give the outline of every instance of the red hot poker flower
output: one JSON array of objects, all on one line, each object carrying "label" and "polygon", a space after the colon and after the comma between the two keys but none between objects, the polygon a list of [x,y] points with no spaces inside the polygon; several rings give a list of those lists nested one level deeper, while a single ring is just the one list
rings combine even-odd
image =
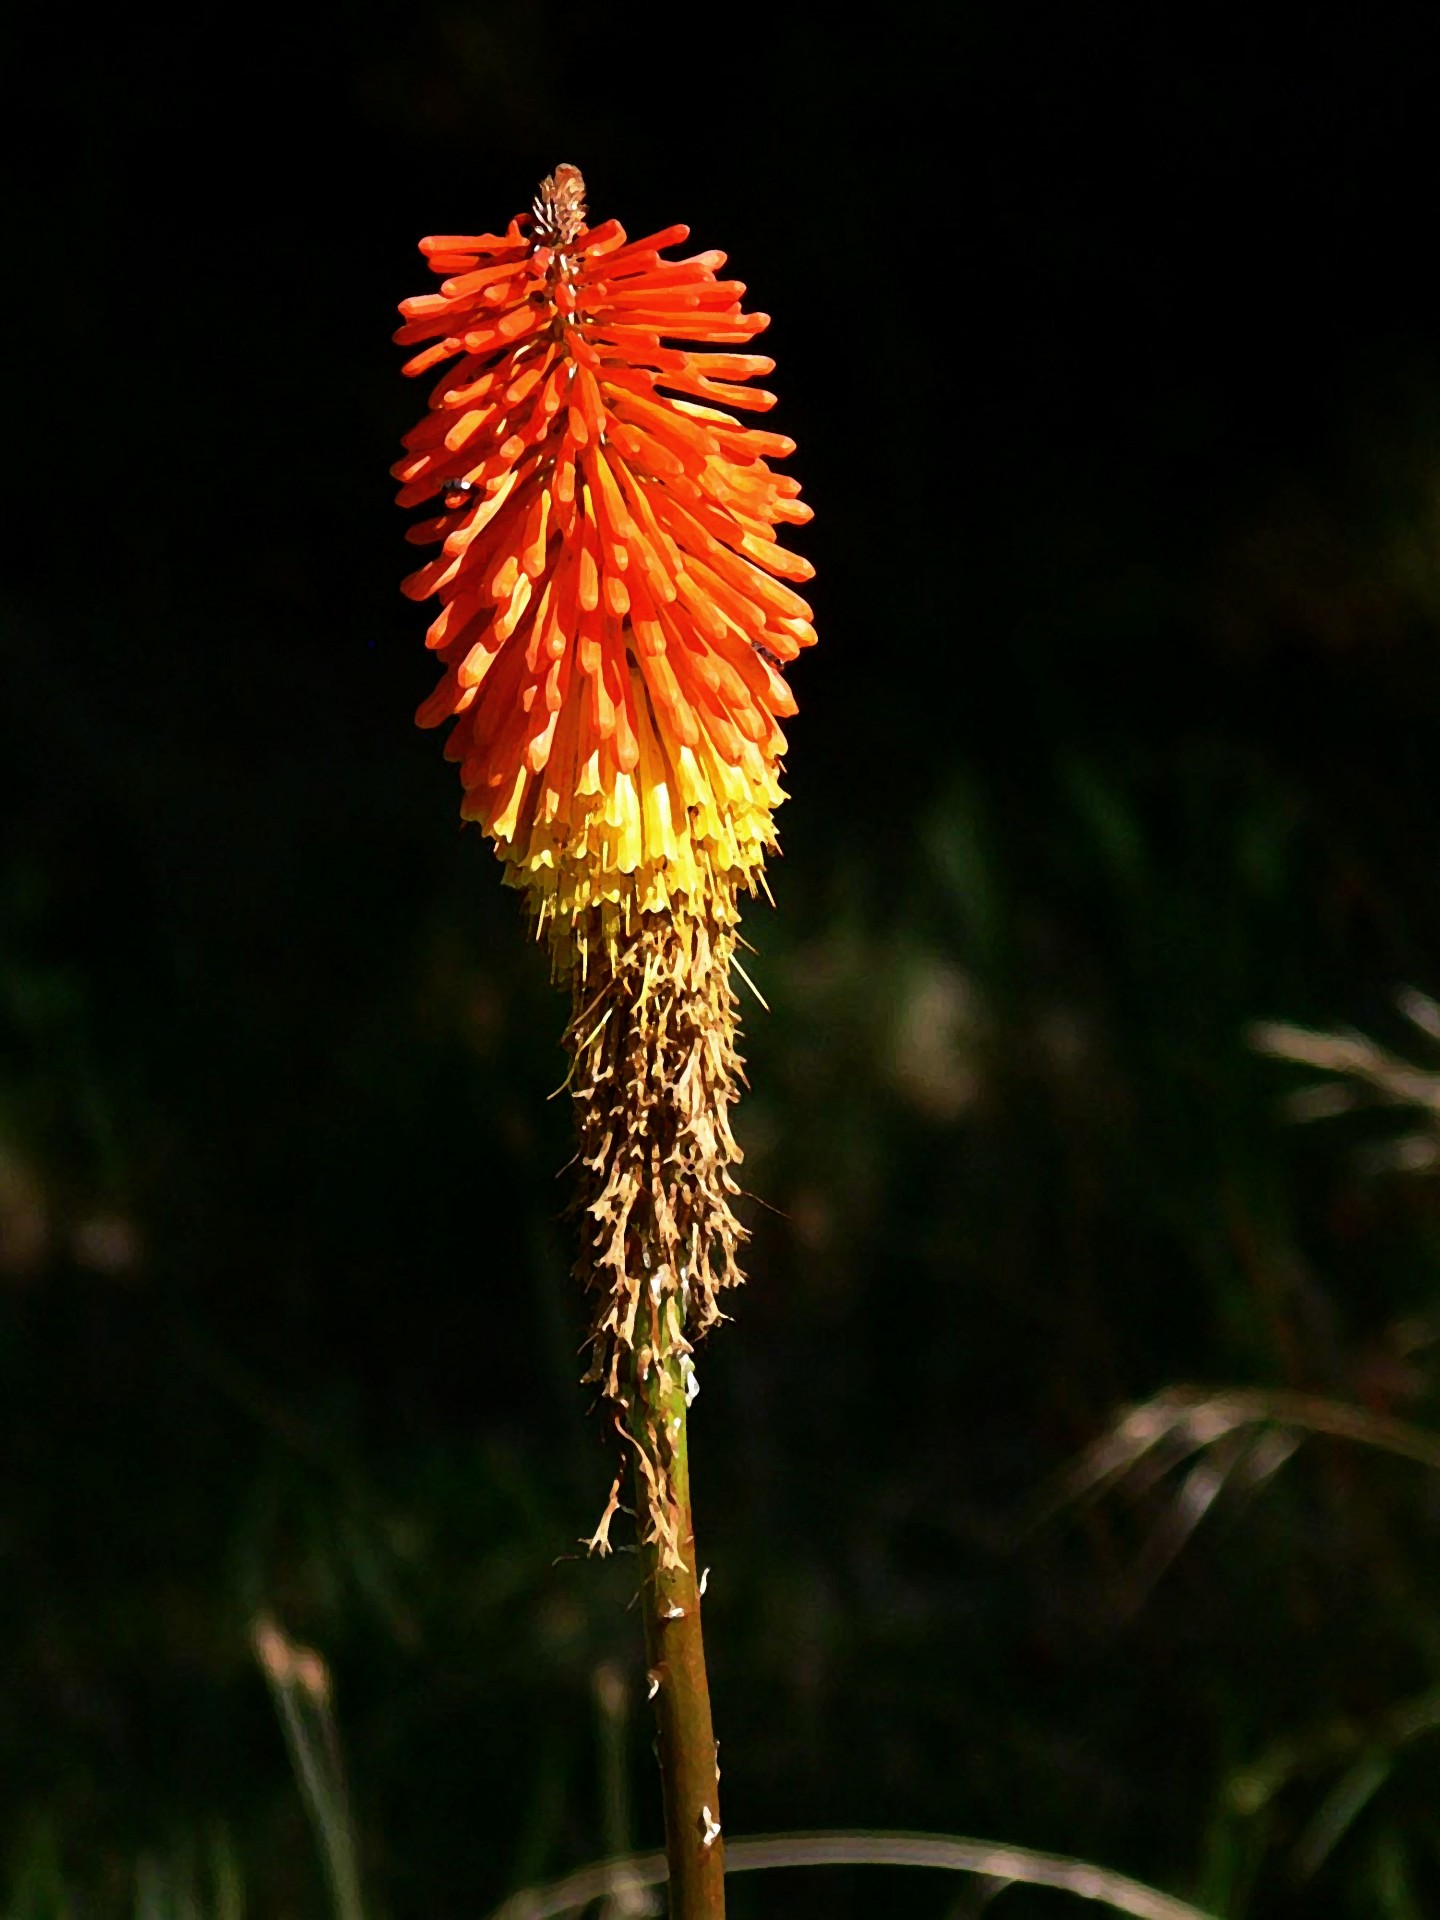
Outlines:
[{"label": "red hot poker flower", "polygon": [[436,237],[420,243],[442,287],[403,303],[400,343],[427,343],[404,368],[415,376],[450,361],[396,468],[401,503],[438,506],[408,537],[442,550],[404,583],[410,597],[441,601],[427,639],[446,671],[417,716],[423,726],[455,721],[445,751],[461,764],[465,817],[480,821],[549,934],[560,971],[596,936],[610,946],[655,911],[733,923],[739,889],[753,890],[773,835],[783,718],[796,710],[781,668],[814,639],[809,606],[791,587],[814,570],[776,543],[776,526],[810,519],[796,483],[767,464],[794,449],[788,438],[744,427],[729,409],[768,410],[774,396],[747,384],[774,362],[739,350],[769,323],[740,309],[741,283],[718,279],[725,255],[663,256],[689,233],[680,225],[632,243],[615,221],[587,227],[579,170],[562,165],[503,235]]}]

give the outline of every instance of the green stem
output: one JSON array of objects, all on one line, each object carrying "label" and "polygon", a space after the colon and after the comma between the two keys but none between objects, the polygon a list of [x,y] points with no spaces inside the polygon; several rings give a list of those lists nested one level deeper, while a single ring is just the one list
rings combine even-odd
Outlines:
[{"label": "green stem", "polygon": [[[663,1789],[670,1920],[724,1920],[724,1858],[720,1827],[718,1771],[702,1635],[701,1605],[689,1487],[685,1381],[679,1355],[651,1363],[632,1400],[632,1434],[638,1450],[635,1471],[636,1510],[641,1522],[641,1592],[648,1674],[658,1730],[657,1750]],[[660,1485],[667,1535],[678,1549],[678,1559],[644,1522],[655,1498],[643,1461],[663,1461]]]}]

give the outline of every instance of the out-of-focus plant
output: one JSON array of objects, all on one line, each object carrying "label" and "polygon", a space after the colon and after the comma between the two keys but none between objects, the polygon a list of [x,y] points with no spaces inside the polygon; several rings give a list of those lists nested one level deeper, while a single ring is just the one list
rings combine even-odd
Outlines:
[{"label": "out-of-focus plant", "polygon": [[[1408,1111],[1420,1119],[1420,1127],[1388,1142],[1367,1146],[1364,1159],[1373,1167],[1418,1172],[1440,1171],[1440,1067],[1419,1067],[1358,1030],[1318,1031],[1280,1022],[1262,1022],[1254,1026],[1251,1039],[1258,1050],[1272,1057],[1319,1070],[1326,1079],[1289,1095],[1285,1105],[1292,1119],[1317,1120],[1374,1108]],[[1396,996],[1397,1007],[1419,1036],[1440,1048],[1440,1004],[1416,988],[1403,988]]]}]

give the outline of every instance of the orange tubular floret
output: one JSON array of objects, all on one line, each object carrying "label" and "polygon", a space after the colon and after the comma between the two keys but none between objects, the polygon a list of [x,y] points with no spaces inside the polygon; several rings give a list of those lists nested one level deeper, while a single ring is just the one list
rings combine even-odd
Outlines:
[{"label": "orange tubular floret", "polygon": [[441,601],[427,638],[444,676],[417,716],[423,726],[454,721],[445,753],[461,763],[465,817],[480,820],[550,934],[562,970],[574,959],[570,924],[598,905],[613,935],[647,909],[734,914],[735,889],[756,884],[779,801],[780,722],[796,705],[777,666],[813,640],[808,607],[787,584],[813,570],[777,543],[776,527],[809,518],[794,482],[766,463],[793,450],[786,437],[744,427],[725,407],[765,411],[775,396],[747,383],[773,372],[773,360],[742,348],[768,321],[741,309],[742,282],[718,279],[724,253],[663,257],[689,234],[679,225],[631,242],[617,222],[585,226],[577,174],[563,168],[504,234],[431,237],[420,244],[441,287],[402,303],[399,343],[421,347],[404,370],[419,375],[448,361],[394,471],[403,504],[432,504],[409,538],[441,550],[403,583],[409,597]]}]

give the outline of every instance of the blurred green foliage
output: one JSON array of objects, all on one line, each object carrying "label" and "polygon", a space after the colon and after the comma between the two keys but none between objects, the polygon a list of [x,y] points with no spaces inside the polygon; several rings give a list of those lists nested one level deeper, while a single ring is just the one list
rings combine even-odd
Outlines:
[{"label": "blurred green foliage", "polygon": [[[27,461],[0,598],[6,843],[0,865],[0,1912],[18,1919],[326,1914],[336,1887],[252,1637],[262,1616],[324,1661],[309,1728],[373,1915],[479,1914],[513,1888],[659,1831],[628,1564],[582,1556],[609,1481],[602,1431],[576,1382],[581,1319],[565,1269],[561,1009],[481,838],[456,831],[453,773],[407,723],[429,680],[382,475],[412,408],[383,345],[418,233],[502,220],[560,157],[585,165],[596,204],[638,230],[689,217],[774,311],[780,411],[811,499],[822,648],[800,667],[777,911],[749,917],[768,1014],[747,1013],[751,1285],[702,1356],[695,1471],[729,1831],[888,1826],[981,1834],[1103,1861],[1239,1920],[1410,1920],[1439,1911],[1440,1479],[1422,1464],[1336,1437],[1165,1453],[1083,1501],[1065,1476],[1127,1408],[1178,1384],[1291,1390],[1440,1432],[1440,1183],[1374,1164],[1383,1116],[1294,1127],[1280,1102],[1304,1078],[1250,1047],[1257,1018],[1360,1029],[1415,1052],[1393,990],[1440,986],[1440,333],[1428,278],[1434,38],[1377,28],[1202,43],[1057,16],[1037,39],[1003,10],[901,6],[853,41],[779,18],[763,55],[604,21],[576,6],[433,5],[226,37],[193,19],[163,55],[130,31],[62,45],[36,20],[12,29],[12,75],[46,132],[18,205],[16,247],[56,289],[11,430]],[[903,1878],[830,1872],[736,1882],[735,1916],[941,1910]],[[1002,1897],[1017,1918],[1065,1904],[1022,1888]]]}]

